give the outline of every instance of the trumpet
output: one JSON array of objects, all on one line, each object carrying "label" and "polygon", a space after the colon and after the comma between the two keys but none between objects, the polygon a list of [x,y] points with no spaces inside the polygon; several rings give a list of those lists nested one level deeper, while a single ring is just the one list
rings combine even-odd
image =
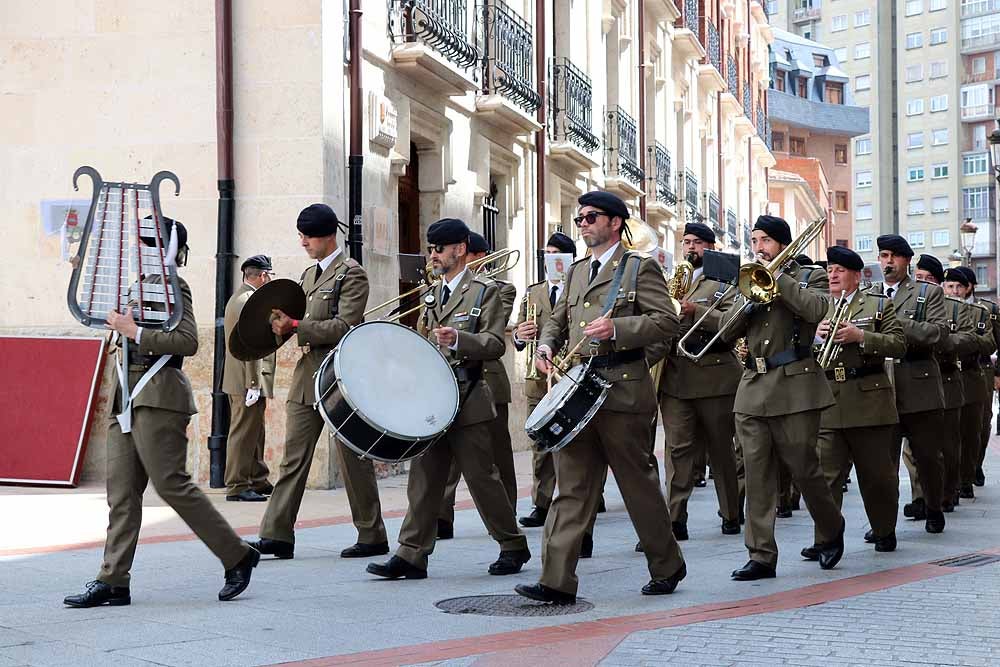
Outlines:
[{"label": "trumpet", "polygon": [[[537,332],[536,337],[526,343],[526,348],[527,356],[525,380],[540,380],[540,375],[535,363],[535,359],[538,342],[537,343]],[[537,304],[531,302],[530,297],[527,297],[526,318],[537,326]]]},{"label": "trumpet", "polygon": [[[744,318],[754,305],[769,305],[779,294],[777,277],[787,262],[804,251],[822,232],[827,220],[824,215],[810,223],[798,236],[767,264],[760,262],[750,262],[740,267],[737,283],[731,286],[715,301],[678,342],[678,351],[693,361],[697,361],[738,322]],[[743,297],[743,302],[736,310],[719,328],[713,337],[696,353],[688,351],[685,346],[691,337],[702,325],[706,318],[737,289]]]},{"label": "trumpet", "polygon": [[850,304],[846,301],[846,292],[842,291],[835,308],[833,316],[830,320],[830,328],[826,338],[818,351],[818,363],[823,369],[828,369],[838,357],[842,348],[842,344],[834,342],[837,331],[842,323],[847,319]]}]

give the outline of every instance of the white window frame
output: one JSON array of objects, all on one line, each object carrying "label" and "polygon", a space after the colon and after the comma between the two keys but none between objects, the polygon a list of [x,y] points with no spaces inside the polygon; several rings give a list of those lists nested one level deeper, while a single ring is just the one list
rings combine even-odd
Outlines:
[{"label": "white window frame", "polygon": [[855,76],[855,91],[866,91],[871,89],[871,75],[867,74]]},{"label": "white window frame", "polygon": [[855,173],[855,188],[858,189],[870,188],[873,184],[873,170],[860,170]]},{"label": "white window frame", "polygon": [[923,47],[923,31],[918,31],[905,34],[905,50],[911,50],[921,48]]},{"label": "white window frame", "polygon": [[[941,146],[948,145],[950,139],[949,134],[949,128],[937,128],[931,130],[932,137],[931,146]],[[943,133],[943,139],[939,140],[940,133]]]},{"label": "white window frame", "polygon": [[861,42],[854,45],[854,60],[871,59],[871,42]]},{"label": "white window frame", "polygon": [[838,63],[839,64],[844,63],[847,59],[847,47],[841,47],[834,49],[834,56]]},{"label": "white window frame", "polygon": [[856,139],[855,146],[855,155],[859,156],[872,155],[872,141],[870,136]]},{"label": "white window frame", "polygon": [[932,163],[931,168],[932,173],[930,178],[933,180],[938,180],[948,178],[950,173],[950,166],[948,162],[941,162],[939,163]]},{"label": "white window frame", "polygon": [[873,204],[869,203],[861,204],[855,206],[855,220],[869,220],[873,219]]},{"label": "white window frame", "polygon": [[908,243],[913,248],[924,248],[926,241],[925,231],[912,231],[907,236]]},{"label": "white window frame", "polygon": [[922,198],[909,199],[907,203],[907,216],[917,216],[926,214],[926,201]]},{"label": "white window frame", "polygon": [[874,249],[874,239],[873,235],[867,234],[862,235],[857,235],[855,238],[855,248],[856,252],[872,252]]},{"label": "white window frame", "polygon": [[939,11],[947,9],[947,4],[948,0],[929,0],[928,12],[932,12]]},{"label": "white window frame", "polygon": [[911,183],[923,181],[925,178],[925,168],[922,166],[912,166],[907,168],[907,182]]},{"label": "white window frame", "polygon": [[932,247],[946,247],[950,246],[950,231],[947,229],[940,229],[932,231]]},{"label": "white window frame", "polygon": [[[948,77],[948,65],[947,61],[931,61],[929,68],[929,78],[934,79]],[[941,71],[935,73],[936,66]]]},{"label": "white window frame", "polygon": [[[984,175],[989,173],[989,157],[987,152],[977,152],[963,155],[962,170],[963,176],[971,176]],[[971,171],[969,168],[970,166],[974,168]]]},{"label": "white window frame", "polygon": [[924,112],[924,98],[916,98],[914,99],[907,100],[906,105],[906,115],[911,116],[922,115]]},{"label": "white window frame", "polygon": [[[907,134],[907,150],[913,150],[922,149],[924,146],[924,131],[919,131],[917,132],[911,132]],[[919,137],[919,142],[915,144],[912,140],[917,137]]]},{"label": "white window frame", "polygon": [[922,81],[924,77],[923,67],[923,63],[914,63],[906,66],[905,71],[905,81],[909,83]]},{"label": "white window frame", "polygon": [[943,112],[948,110],[948,94],[942,94],[940,95],[932,96],[930,99],[930,103],[929,107],[931,113]]},{"label": "white window frame", "polygon": [[923,11],[923,0],[906,0],[905,7],[905,16],[909,17],[921,14]]},{"label": "white window frame", "polygon": [[941,27],[943,28],[934,28],[930,30],[929,45],[933,46],[947,43],[948,39],[948,33],[947,28]]},{"label": "white window frame", "polygon": [[942,213],[950,211],[950,201],[948,195],[939,195],[931,197],[931,213]]},{"label": "white window frame", "polygon": [[976,56],[971,59],[972,70],[972,74],[977,75],[981,74],[985,74],[986,70],[986,60],[985,56]]},{"label": "white window frame", "polygon": [[865,9],[855,12],[854,20],[854,27],[861,27],[870,25],[871,21],[871,9]]},{"label": "white window frame", "polygon": [[833,16],[831,20],[831,32],[838,32],[847,30],[849,26],[847,13]]}]

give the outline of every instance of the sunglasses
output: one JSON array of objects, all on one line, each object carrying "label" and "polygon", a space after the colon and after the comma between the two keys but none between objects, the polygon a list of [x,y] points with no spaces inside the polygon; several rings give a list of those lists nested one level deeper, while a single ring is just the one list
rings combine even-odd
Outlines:
[{"label": "sunglasses", "polygon": [[445,248],[455,244],[437,244],[435,245],[427,245],[427,251],[428,255],[435,253],[440,254],[444,252]]},{"label": "sunglasses", "polygon": [[581,227],[586,221],[586,224],[591,225],[595,224],[596,220],[600,216],[610,217],[606,212],[592,211],[584,215],[573,218],[573,221],[576,227]]}]

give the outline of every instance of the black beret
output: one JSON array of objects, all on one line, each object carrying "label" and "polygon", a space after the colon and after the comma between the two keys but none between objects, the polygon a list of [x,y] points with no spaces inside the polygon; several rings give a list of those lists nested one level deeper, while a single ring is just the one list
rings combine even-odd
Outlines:
[{"label": "black beret", "polygon": [[901,236],[893,234],[879,236],[876,241],[879,250],[887,250],[897,255],[913,258],[914,253],[908,242]]},{"label": "black beret", "polygon": [[309,206],[302,210],[298,216],[296,225],[299,232],[308,237],[324,237],[336,234],[340,222],[335,212],[327,204],[317,203]]},{"label": "black beret", "polygon": [[921,254],[917,263],[917,268],[924,270],[932,274],[939,283],[944,281],[945,274],[943,266],[939,259],[932,255]]},{"label": "black beret", "polygon": [[445,218],[435,222],[428,227],[427,234],[427,242],[434,245],[447,245],[464,242],[468,244],[470,243],[471,232],[467,225],[462,220],[450,218]]},{"label": "black beret", "polygon": [[[185,226],[180,222],[164,216],[160,218],[161,222],[166,226],[166,236],[162,240],[162,247],[167,248],[173,228],[176,224],[178,245],[177,246],[179,250],[187,246],[188,234]],[[140,235],[141,241],[146,245],[152,247],[156,247],[156,232],[151,228],[141,228]],[[149,215],[144,219],[151,220],[153,216]]]},{"label": "black beret", "polygon": [[624,201],[619,197],[612,193],[604,191],[594,191],[586,193],[578,198],[578,202],[579,206],[592,206],[601,210],[612,216],[618,216],[625,220],[629,219],[629,211]]},{"label": "black beret", "polygon": [[944,278],[945,281],[950,281],[957,282],[967,287],[970,286],[970,282],[965,272],[961,270],[964,267],[958,267],[956,268],[950,268],[945,271]]},{"label": "black beret", "polygon": [[763,231],[772,239],[783,245],[787,245],[791,243],[792,237],[789,225],[785,220],[776,216],[762,215],[757,218],[753,229]]},{"label": "black beret", "polygon": [[969,285],[977,285],[978,283],[976,275],[974,271],[969,267],[965,266],[961,266],[956,268],[963,273],[967,278],[969,282]]},{"label": "black beret", "polygon": [[254,268],[269,272],[273,270],[271,259],[265,255],[255,255],[247,258],[241,265],[240,270],[244,271],[248,268]]},{"label": "black beret", "polygon": [[693,223],[686,223],[684,230],[683,235],[693,235],[702,240],[709,243],[716,243],[716,236],[713,230],[705,224],[695,222]]},{"label": "black beret", "polygon": [[827,248],[827,260],[828,264],[836,264],[853,271],[861,271],[864,267],[864,262],[860,256],[854,251],[842,246],[835,245]]},{"label": "black beret", "polygon": [[814,264],[813,260],[808,255],[804,254],[800,254],[794,257],[795,262],[802,266],[808,266]]},{"label": "black beret", "polygon": [[470,232],[468,242],[468,252],[473,253],[487,253],[491,252],[490,246],[485,238],[481,234],[474,232]]},{"label": "black beret", "polygon": [[554,232],[549,238],[546,245],[554,247],[564,253],[569,253],[576,257],[576,245],[570,237],[561,232]]}]

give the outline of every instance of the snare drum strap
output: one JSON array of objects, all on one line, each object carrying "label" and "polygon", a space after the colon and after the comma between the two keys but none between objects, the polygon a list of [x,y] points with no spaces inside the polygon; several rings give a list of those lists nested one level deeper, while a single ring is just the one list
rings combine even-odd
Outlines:
[{"label": "snare drum strap", "polygon": [[[634,256],[632,252],[626,252],[623,256],[617,268],[610,286],[604,306],[603,312],[607,313],[612,310],[622,289],[622,284],[626,268]],[[636,296],[638,269],[639,261],[631,262],[635,267],[635,276],[632,282],[633,290],[624,295],[630,303],[635,303]]]},{"label": "snare drum strap", "polygon": [[334,280],[333,296],[332,301],[333,301],[331,313],[331,318],[336,317],[339,312],[339,300],[341,293],[344,280],[347,274],[350,270],[349,266],[344,272],[337,275]]}]

